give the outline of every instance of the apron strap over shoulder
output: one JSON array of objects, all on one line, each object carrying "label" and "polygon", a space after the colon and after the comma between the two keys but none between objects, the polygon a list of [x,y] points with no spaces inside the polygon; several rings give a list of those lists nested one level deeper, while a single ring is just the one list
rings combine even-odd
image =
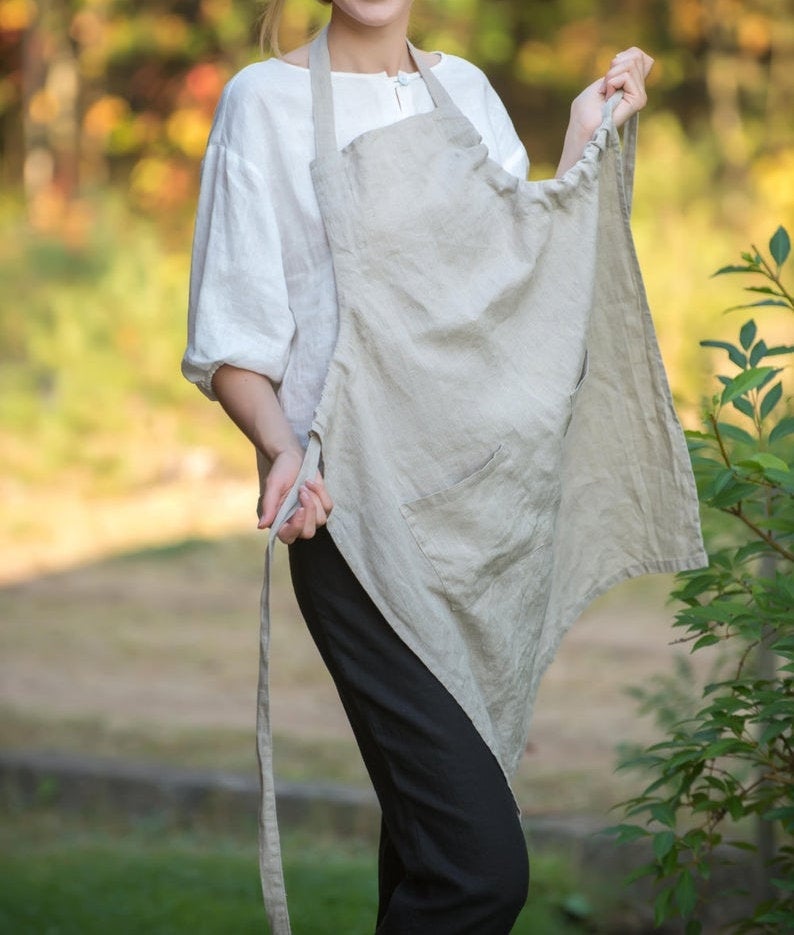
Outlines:
[{"label": "apron strap over shoulder", "polygon": [[429,93],[433,101],[437,108],[451,107],[456,110],[458,109],[446,89],[433,72],[432,68],[426,65],[414,45],[408,39],[407,43],[410,54],[419,72],[427,87]]},{"label": "apron strap over shoulder", "polygon": [[[317,156],[324,156],[339,149],[336,132],[331,75],[331,66],[327,38],[327,25],[315,38],[310,45],[309,56],[316,148]],[[408,50],[423,80],[434,103],[437,108],[457,108],[446,90],[433,73],[431,68],[425,65],[413,44],[407,40]]]},{"label": "apron strap over shoulder", "polygon": [[329,52],[327,41],[327,26],[313,40],[309,49],[309,63],[311,83],[313,114],[315,131],[316,153],[318,157],[338,150],[335,123]]}]

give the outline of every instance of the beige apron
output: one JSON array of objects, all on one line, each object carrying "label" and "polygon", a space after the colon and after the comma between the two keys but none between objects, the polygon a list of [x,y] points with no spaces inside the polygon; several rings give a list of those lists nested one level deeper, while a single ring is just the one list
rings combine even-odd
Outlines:
[{"label": "beige apron", "polygon": [[[430,69],[414,56],[436,109],[361,135],[340,152],[336,140],[327,40],[323,32],[312,45],[310,60],[317,152],[311,171],[334,262],[339,308],[339,335],[299,481],[315,472],[321,450],[326,484],[335,504],[328,527],[341,554],[395,631],[450,691],[511,777],[525,747],[537,684],[565,632],[590,600],[616,582],[640,573],[673,571],[705,564],[693,477],[658,351],[629,231],[629,206],[612,102],[581,160],[561,179],[536,183],[519,180],[500,167]],[[262,869],[266,903],[274,935],[289,933],[277,839],[267,704],[267,595],[264,591],[259,743],[264,779]],[[274,530],[294,508],[294,496],[285,503]]]}]

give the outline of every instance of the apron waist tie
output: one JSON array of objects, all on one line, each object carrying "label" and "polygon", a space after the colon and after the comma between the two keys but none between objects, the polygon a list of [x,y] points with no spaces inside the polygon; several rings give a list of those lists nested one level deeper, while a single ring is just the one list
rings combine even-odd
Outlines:
[{"label": "apron waist tie", "polygon": [[277,822],[276,795],[273,765],[273,745],[269,696],[270,590],[272,559],[278,531],[299,506],[299,490],[306,480],[315,478],[319,467],[321,447],[319,437],[312,432],[298,476],[279,510],[270,530],[265,559],[264,580],[260,603],[260,638],[256,736],[261,788],[259,819],[259,857],[261,884],[271,935],[291,935],[282,863],[279,831]]}]

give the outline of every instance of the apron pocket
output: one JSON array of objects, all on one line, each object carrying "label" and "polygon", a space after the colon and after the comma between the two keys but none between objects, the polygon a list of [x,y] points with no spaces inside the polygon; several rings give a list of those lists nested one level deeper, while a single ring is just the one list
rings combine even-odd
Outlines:
[{"label": "apron pocket", "polygon": [[538,541],[539,517],[547,511],[532,507],[526,489],[526,482],[505,445],[500,445],[482,467],[450,487],[401,505],[400,510],[417,544],[436,572],[448,601],[457,610],[467,609],[499,578],[520,559],[546,543]]}]

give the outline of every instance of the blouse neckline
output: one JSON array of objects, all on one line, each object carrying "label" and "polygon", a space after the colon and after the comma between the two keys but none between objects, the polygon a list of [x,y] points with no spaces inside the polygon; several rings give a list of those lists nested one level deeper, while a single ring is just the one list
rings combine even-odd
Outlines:
[{"label": "blouse neckline", "polygon": [[[332,70],[331,74],[333,78],[352,79],[361,79],[380,82],[384,80],[404,84],[421,78],[421,74],[418,70],[413,72],[398,71],[397,75],[391,76],[385,70],[373,73],[363,72],[349,72]],[[276,61],[288,68],[309,74],[309,69],[303,66],[295,64],[274,56],[270,61]],[[446,53],[437,50],[429,54],[440,56],[439,60],[429,67],[433,70],[437,69],[443,64],[447,57]]]}]

